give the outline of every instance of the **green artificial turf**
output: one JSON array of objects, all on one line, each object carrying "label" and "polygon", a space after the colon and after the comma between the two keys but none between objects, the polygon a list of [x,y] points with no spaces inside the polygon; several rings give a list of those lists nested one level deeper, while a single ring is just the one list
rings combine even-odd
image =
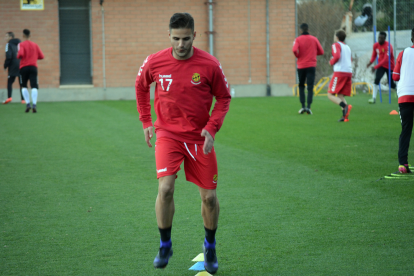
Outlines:
[{"label": "green artificial turf", "polygon": [[[378,179],[398,169],[398,139],[400,132],[399,116],[388,114],[392,110],[399,110],[394,96],[391,106],[386,97],[383,104],[368,105],[366,94],[346,99],[353,107],[348,123],[338,123],[341,113],[340,108],[323,97],[315,97],[312,109],[314,115],[299,115],[299,98],[287,97],[257,98],[235,98],[215,143],[219,169],[218,193],[221,209],[217,239],[217,249],[220,267],[217,275],[408,275],[414,272],[414,179]],[[194,264],[191,260],[201,252],[204,232],[198,191],[194,184],[186,182],[183,171],[179,172],[175,193],[176,212],[172,231],[174,254],[165,270],[154,270],[152,262],[158,250],[159,240],[154,208],[157,186],[154,151],[146,146],[134,101],[107,101],[103,102],[80,102],[38,103],[38,114],[25,114],[23,104],[0,105],[0,275],[194,275],[198,272],[187,270]],[[409,156],[414,164],[414,149],[412,145]]]}]

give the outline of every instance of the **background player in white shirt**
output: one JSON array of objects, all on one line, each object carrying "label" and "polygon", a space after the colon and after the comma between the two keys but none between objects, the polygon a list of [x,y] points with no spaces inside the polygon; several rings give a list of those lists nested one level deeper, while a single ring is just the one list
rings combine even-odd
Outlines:
[{"label": "background player in white shirt", "polygon": [[[410,166],[408,163],[408,156],[409,146],[413,128],[414,106],[414,79],[413,75],[414,69],[414,46],[407,48],[398,55],[396,65],[394,69],[393,76],[394,81],[398,81],[397,89],[399,108],[402,130],[399,139],[399,150],[398,154],[399,164],[399,172],[404,174],[408,173],[412,173]],[[411,34],[411,40],[414,45],[414,27]]]},{"label": "background player in white shirt", "polygon": [[335,42],[332,46],[332,57],[330,61],[330,65],[333,66],[334,73],[330,82],[329,87],[328,94],[328,98],[333,102],[341,107],[342,111],[342,116],[339,120],[339,122],[347,122],[349,114],[352,108],[352,105],[348,105],[344,97],[351,95],[352,79],[352,64],[351,51],[348,45],[344,43],[346,37],[346,33],[342,30],[336,31]]}]

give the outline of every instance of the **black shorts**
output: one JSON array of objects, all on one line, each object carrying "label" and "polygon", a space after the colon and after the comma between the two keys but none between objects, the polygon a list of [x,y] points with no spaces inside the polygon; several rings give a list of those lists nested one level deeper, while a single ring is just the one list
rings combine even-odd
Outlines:
[{"label": "black shorts", "polygon": [[36,66],[25,66],[20,69],[20,81],[21,85],[23,88],[27,88],[27,83],[30,79],[30,87],[33,88],[37,88],[38,90],[38,76],[37,78],[38,71]]}]

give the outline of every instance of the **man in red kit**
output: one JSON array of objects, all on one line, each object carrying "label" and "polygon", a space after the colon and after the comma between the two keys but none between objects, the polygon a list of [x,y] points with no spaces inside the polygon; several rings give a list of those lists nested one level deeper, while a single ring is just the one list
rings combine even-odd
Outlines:
[{"label": "man in red kit", "polygon": [[347,122],[349,114],[352,108],[352,105],[348,105],[344,97],[345,96],[351,96],[352,78],[352,64],[351,51],[349,46],[344,43],[346,37],[346,33],[342,30],[336,31],[335,42],[332,46],[332,57],[330,61],[330,65],[333,66],[334,73],[332,78],[329,84],[328,94],[328,98],[333,102],[341,107],[342,111],[342,116],[339,120],[339,122]]},{"label": "man in red kit", "polygon": [[[376,70],[375,79],[373,87],[373,98],[368,101],[370,103],[375,104],[381,78],[386,72],[388,80],[390,78],[388,68],[389,70],[389,44],[386,40],[387,33],[381,31],[378,37],[378,42],[374,44],[372,56],[370,61],[367,65],[368,69],[378,56],[378,64],[373,67],[372,70]],[[390,45],[391,51],[391,72],[394,68],[394,58],[392,45]],[[391,79],[391,88],[395,89],[397,84]]]},{"label": "man in red kit", "polygon": [[22,93],[26,103],[26,108],[25,113],[29,112],[31,108],[30,101],[30,97],[27,86],[28,81],[30,80],[31,92],[31,96],[33,103],[33,113],[37,113],[36,103],[37,105],[38,87],[38,79],[37,60],[44,59],[44,56],[38,45],[30,40],[30,31],[27,29],[23,29],[23,41],[18,46],[18,51],[17,58],[20,59],[20,78],[22,89]]},{"label": "man in red kit", "polygon": [[[175,208],[173,198],[176,175],[183,161],[187,181],[195,183],[198,187],[202,202],[201,206],[205,232],[205,239],[203,244],[204,258],[204,265],[207,272],[214,274],[218,269],[215,244],[215,235],[218,223],[219,207],[216,191],[218,179],[216,155],[213,147],[215,135],[219,130],[228,111],[231,98],[227,82],[220,64],[216,58],[192,45],[196,35],[194,28],[194,20],[189,13],[176,13],[171,17],[169,25],[169,36],[172,47],[148,56],[139,70],[135,85],[138,111],[143,124],[145,140],[149,147],[152,147],[151,140],[153,133],[150,99],[150,84],[156,81],[154,106],[157,117],[154,125],[157,136],[155,144],[156,148],[155,152],[157,176],[159,181],[158,194],[156,201],[156,212],[157,222],[161,238],[159,251],[153,262],[154,268],[163,268],[167,266],[169,259],[172,255],[171,228]],[[216,100],[213,111],[209,114],[214,96]]]},{"label": "man in red kit", "polygon": [[[315,78],[315,71],[317,63],[316,55],[323,55],[324,51],[317,38],[309,34],[308,29],[308,25],[304,22],[300,27],[302,34],[295,39],[292,50],[294,54],[297,58],[297,67],[299,82],[299,87],[300,101],[303,107],[299,110],[299,114],[304,114],[305,112],[312,115],[311,106],[313,99],[313,90]],[[308,96],[307,99],[307,106],[305,106],[305,80],[307,83]]]},{"label": "man in red kit", "polygon": [[[410,166],[408,163],[408,152],[413,128],[414,106],[414,79],[413,75],[414,69],[414,46],[407,48],[398,55],[395,69],[392,76],[395,81],[399,81],[397,88],[398,99],[402,130],[399,139],[399,149],[398,153],[399,165],[399,173],[405,174],[412,173]],[[411,34],[411,40],[414,45],[414,27]]]}]

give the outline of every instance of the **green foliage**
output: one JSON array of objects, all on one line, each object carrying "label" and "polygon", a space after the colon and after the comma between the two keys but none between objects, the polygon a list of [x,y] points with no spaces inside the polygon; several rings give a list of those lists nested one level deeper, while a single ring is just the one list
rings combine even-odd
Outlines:
[{"label": "green foliage", "polygon": [[[393,104],[367,105],[368,96],[363,94],[346,100],[354,106],[348,123],[337,123],[342,111],[325,97],[316,97],[312,108],[314,115],[300,115],[298,98],[289,97],[271,98],[235,98],[215,143],[219,168],[218,193],[221,209],[217,238],[220,267],[218,275],[409,275],[413,272],[414,224],[412,218],[414,186],[410,181],[387,180],[375,181],[397,169],[398,138],[400,130],[399,117],[387,114],[398,106],[393,95]],[[196,275],[188,270],[194,257],[200,253],[204,232],[198,191],[194,185],[185,181],[183,171],[179,172],[175,192],[176,214],[174,218],[173,235],[174,255],[165,271],[154,270],[152,266],[159,244],[154,207],[157,190],[154,151],[146,146],[134,101],[38,103],[38,114],[25,114],[22,104],[0,105],[0,153],[0,251],[0,275]],[[413,146],[408,156],[414,156]]]}]

